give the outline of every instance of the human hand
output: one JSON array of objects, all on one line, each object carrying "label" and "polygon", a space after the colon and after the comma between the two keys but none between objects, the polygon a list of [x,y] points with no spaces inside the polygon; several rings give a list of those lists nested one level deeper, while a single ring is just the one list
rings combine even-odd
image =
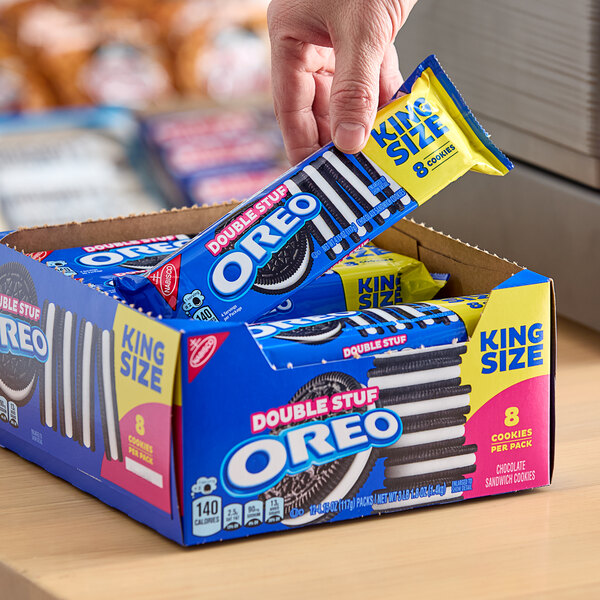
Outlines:
[{"label": "human hand", "polygon": [[378,106],[389,101],[402,83],[396,50],[393,44],[395,37],[417,0],[272,0],[268,13],[272,60],[272,82],[275,112],[281,128],[289,159],[294,165],[333,139],[336,146],[345,153],[356,153],[363,148],[368,138]]}]

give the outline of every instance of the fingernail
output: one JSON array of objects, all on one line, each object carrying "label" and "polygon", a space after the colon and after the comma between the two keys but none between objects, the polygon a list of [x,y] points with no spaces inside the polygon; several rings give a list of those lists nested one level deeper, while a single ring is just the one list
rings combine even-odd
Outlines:
[{"label": "fingernail", "polygon": [[342,122],[336,127],[333,138],[334,144],[341,150],[345,152],[350,152],[357,151],[358,148],[362,146],[366,136],[366,130],[363,124]]}]

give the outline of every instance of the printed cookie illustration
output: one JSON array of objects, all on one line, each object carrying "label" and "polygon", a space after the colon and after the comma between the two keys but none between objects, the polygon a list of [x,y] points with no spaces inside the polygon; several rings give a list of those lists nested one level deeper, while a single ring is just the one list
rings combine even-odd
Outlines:
[{"label": "printed cookie illustration", "polygon": [[[462,342],[443,346],[382,354],[375,356],[367,385],[379,387],[378,406],[395,412],[403,421],[403,434],[395,444],[378,450],[378,455],[384,459],[384,489],[376,491],[376,495],[388,497],[388,502],[372,505],[375,512],[386,512],[419,505],[454,501],[462,499],[462,491],[454,491],[452,482],[459,482],[475,471],[477,445],[465,445],[465,432],[466,416],[470,411],[471,386],[461,384],[461,362],[467,348]],[[457,485],[456,490],[462,490],[463,486]]]},{"label": "printed cookie illustration", "polygon": [[311,237],[304,230],[300,230],[281,250],[275,252],[267,264],[262,268],[258,270],[256,279],[253,289],[268,294],[283,294],[293,291],[309,274],[312,264],[311,254],[313,249]]},{"label": "printed cookie illustration", "polygon": [[344,325],[342,321],[337,319],[330,321],[304,326],[296,328],[288,332],[283,332],[274,336],[279,339],[286,340],[312,345],[325,343],[339,336],[344,329]]},{"label": "printed cookie illustration", "polygon": [[[45,367],[43,380],[52,385],[52,373],[56,375],[56,384],[58,408],[58,420],[62,435],[71,439],[78,439],[78,426],[76,410],[76,397],[77,383],[76,362],[77,324],[78,320],[77,313],[55,306],[54,310],[58,317],[55,322],[61,326],[55,328],[55,333],[52,352],[53,356],[53,362],[56,368],[47,373]],[[50,423],[42,421],[45,425],[54,427],[54,422]],[[40,388],[40,399],[45,396],[46,390],[42,393]],[[45,315],[49,307],[45,304]],[[47,366],[51,368],[53,364],[47,363]],[[49,405],[46,409],[51,410]]]},{"label": "printed cookie illustration", "polygon": [[121,267],[133,271],[139,271],[143,272],[156,266],[165,258],[165,254],[157,254],[159,255],[148,256],[128,261],[121,264]]},{"label": "printed cookie illustration", "polygon": [[[287,475],[272,488],[261,494],[260,499],[264,501],[273,498],[283,497],[284,502],[284,519],[282,523],[291,527],[317,523],[329,520],[336,514],[311,514],[310,507],[322,503],[342,500],[353,497],[365,483],[376,461],[376,452],[371,448],[355,454],[343,457],[324,464],[312,465],[305,471],[292,475]],[[360,389],[362,385],[349,375],[339,372],[329,372],[315,377],[299,389],[291,400],[290,404],[318,397],[328,396],[345,391]],[[285,428],[277,427],[270,432],[276,436]],[[311,421],[324,420],[327,416],[313,418]],[[340,411],[336,415],[347,414],[351,411]],[[357,409],[356,412],[364,412],[364,409]]]},{"label": "printed cookie illustration", "polygon": [[200,290],[196,289],[191,292],[184,295],[182,307],[185,313],[190,317],[193,310],[194,311],[202,306],[204,300],[204,296]]},{"label": "printed cookie illustration", "polygon": [[[398,185],[387,179],[383,173],[376,165],[360,154],[352,156],[346,155],[335,149],[331,149],[311,162],[284,183],[292,194],[307,193],[318,199],[323,209],[318,216],[312,219],[310,230],[318,245],[324,248],[329,259],[333,260],[342,255],[350,249],[350,241],[355,244],[366,239],[374,228],[371,219],[378,225],[382,225],[388,217],[398,209],[410,203],[411,199]],[[389,208],[379,207],[384,201]],[[364,218],[368,215],[374,214],[371,218]]]},{"label": "printed cookie illustration", "polygon": [[97,340],[99,333],[99,328],[92,322],[82,318],[80,322],[77,351],[78,376],[77,381],[77,406],[78,424],[80,433],[79,444],[95,452],[95,414],[97,399],[95,382],[96,376],[96,364]]},{"label": "printed cookie illustration", "polygon": [[102,424],[105,453],[107,460],[123,461],[118,409],[116,396],[115,371],[114,332],[110,330],[99,330],[97,337],[97,356],[98,400]]},{"label": "printed cookie illustration", "polygon": [[0,393],[9,401],[14,402],[16,406],[23,406],[30,400],[33,394],[41,367],[47,356],[48,344],[35,319],[31,318],[36,310],[40,313],[37,304],[37,293],[32,279],[27,269],[19,263],[13,262],[3,265],[0,269],[0,294],[6,297],[10,306],[27,307],[27,311],[17,317],[14,311],[1,311],[14,327],[15,334],[9,337],[0,348]]},{"label": "printed cookie illustration", "polygon": [[[292,292],[302,283],[311,271],[313,261],[311,256],[313,249],[312,238],[305,229],[301,229],[286,242],[278,251],[274,252],[268,262],[262,267],[257,270],[256,277],[252,289],[265,294],[274,294],[278,295]],[[221,229],[216,232],[217,234],[223,232],[227,235],[227,226],[235,220],[243,210],[243,206],[240,211],[234,212]],[[279,209],[281,205],[277,205],[266,212],[263,218]],[[234,246],[230,244],[223,249],[222,253],[229,251]],[[289,193],[285,198],[289,198]]]}]

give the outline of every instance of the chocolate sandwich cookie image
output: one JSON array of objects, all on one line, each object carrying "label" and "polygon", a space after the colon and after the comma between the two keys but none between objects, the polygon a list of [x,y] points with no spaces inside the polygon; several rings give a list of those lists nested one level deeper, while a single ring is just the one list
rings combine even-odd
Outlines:
[{"label": "chocolate sandwich cookie image", "polygon": [[57,337],[60,341],[60,345],[55,345],[53,351],[58,367],[56,371],[57,385],[57,394],[60,429],[63,436],[76,440],[78,434],[77,425],[76,402],[77,384],[76,366],[77,362],[77,315],[72,311],[60,309],[61,316],[57,324]]},{"label": "chocolate sandwich cookie image", "polygon": [[[427,390],[460,386],[462,356],[466,351],[466,345],[462,343],[452,343],[445,345],[419,349],[408,349],[375,356],[373,363],[374,367],[368,371],[369,385],[377,386],[381,390],[397,390],[398,394],[404,395],[408,392],[410,397],[427,400]],[[394,391],[388,391],[388,395],[395,395]]]},{"label": "chocolate sandwich cookie image", "polygon": [[[305,229],[301,229],[288,240],[283,247],[273,253],[266,264],[258,268],[253,282],[252,289],[263,294],[286,294],[290,293],[303,282],[310,272],[312,267],[312,260],[311,256],[313,249],[312,238]],[[232,223],[239,215],[240,210],[227,219],[223,226],[217,229],[216,235],[234,236],[233,232],[228,229],[233,227]],[[265,218],[277,211],[280,206],[277,205],[265,212]],[[232,249],[235,244],[231,243],[223,248],[220,254],[224,254]],[[291,196],[287,194],[284,201]]]},{"label": "chocolate sandwich cookie image", "polygon": [[98,328],[91,321],[81,318],[78,337],[77,356],[77,423],[79,435],[78,440],[81,445],[95,452],[95,420],[96,388],[96,379],[95,375]]},{"label": "chocolate sandwich cookie image", "polygon": [[[462,356],[466,351],[466,344],[451,344],[445,346],[426,349],[408,350],[376,356],[373,361],[374,367],[368,371],[368,385],[379,389],[378,406],[389,409],[402,418],[405,425],[404,434],[393,447],[401,447],[461,437],[464,433],[465,415],[470,412],[470,400],[471,386],[462,384],[461,367]],[[387,448],[381,452],[390,452],[394,448]]]},{"label": "chocolate sandwich cookie image", "polygon": [[116,389],[114,365],[114,332],[110,330],[99,330],[97,337],[97,346],[96,357],[97,361],[98,401],[101,416],[105,453],[107,460],[123,461],[119,423],[118,407],[116,397]]},{"label": "chocolate sandwich cookie image", "polygon": [[[352,498],[365,483],[376,461],[377,455],[372,447],[354,454],[333,460],[322,464],[312,464],[307,470],[292,475],[288,474],[270,489],[260,495],[260,499],[264,501],[273,498],[283,498],[284,506],[284,518],[282,522],[285,526],[292,527],[319,523],[332,519],[335,513],[322,514],[318,512],[311,512],[311,506]],[[313,378],[298,390],[291,400],[290,404],[324,396],[331,396],[341,392],[360,389],[362,385],[352,377],[342,372],[328,372]],[[286,427],[278,427],[271,430],[271,434],[276,435],[282,432]],[[323,421],[328,415],[312,418],[309,422]],[[367,409],[357,409],[353,412],[363,413]],[[348,414],[352,411],[335,413],[339,415]]]},{"label": "chocolate sandwich cookie image", "polygon": [[465,475],[475,471],[477,444],[466,445],[458,438],[455,443],[438,442],[405,448],[384,460],[384,471],[385,477],[384,486],[393,485],[398,485],[402,480],[419,476],[456,477]]},{"label": "chocolate sandwich cookie image", "polygon": [[275,253],[266,265],[258,270],[253,289],[262,293],[279,295],[290,293],[301,283],[305,280],[312,268],[312,260],[311,255],[313,247],[311,237],[302,229],[280,250]]},{"label": "chocolate sandwich cookie image", "polygon": [[[459,376],[462,349],[458,344],[468,341],[468,329],[461,315],[463,301],[458,299],[451,306],[429,302],[394,305],[378,308],[303,317],[249,325],[249,330],[273,365],[277,368],[343,359],[371,354],[382,355],[368,375],[378,380],[372,384],[384,388],[400,385],[415,385],[422,382],[455,378]],[[398,356],[398,352],[418,351],[422,348],[438,347],[438,353],[416,358],[416,354],[408,358]],[[469,308],[469,320],[474,321],[484,307],[481,303],[478,309]],[[407,368],[400,366],[411,363],[413,367]],[[425,368],[428,360],[432,368]]]},{"label": "chocolate sandwich cookie image", "polygon": [[433,348],[408,350],[376,356],[373,362],[374,368],[368,372],[370,376],[377,375],[381,376],[399,374],[450,367],[462,364],[462,356],[466,351],[466,345],[457,343]]},{"label": "chocolate sandwich cookie image", "polygon": [[28,403],[34,393],[39,374],[45,363],[48,352],[48,343],[39,322],[40,313],[35,285],[26,267],[15,261],[0,266],[0,298],[2,302],[0,309],[0,325],[4,332],[0,346],[0,394],[20,408]]},{"label": "chocolate sandwich cookie image", "polygon": [[305,326],[288,332],[281,333],[276,336],[278,339],[291,341],[311,345],[318,345],[333,340],[341,334],[344,328],[343,322],[339,320],[334,320]]},{"label": "chocolate sandwich cookie image", "polygon": [[[379,176],[372,167],[365,171],[364,165],[373,166],[365,157],[346,155],[332,148],[316,158],[283,183],[292,194],[309,194],[318,199],[322,208],[318,215],[312,218],[308,228],[321,250],[332,260],[348,252],[351,247],[369,238],[376,224],[382,226],[395,210],[396,202],[408,207],[411,200],[404,190],[389,181],[385,176]],[[388,197],[383,190],[391,192]],[[397,189],[392,191],[392,185]]]},{"label": "chocolate sandwich cookie image", "polygon": [[467,350],[465,343],[454,343],[430,348],[410,349],[375,356],[372,369],[368,371],[368,385],[379,388],[378,406],[386,408],[399,416],[403,423],[403,434],[396,442],[379,450],[379,456],[384,458],[384,490],[377,491],[373,511],[386,512],[427,504],[462,500],[464,478],[476,470],[477,445],[465,445],[465,427],[470,408],[471,386],[463,383],[461,376],[462,359]]},{"label": "chocolate sandwich cookie image", "polygon": [[60,308],[53,303],[45,300],[43,305],[40,323],[47,340],[47,359],[42,367],[39,378],[39,391],[40,421],[42,425],[56,430],[57,426],[57,408],[56,404],[57,390],[56,382],[55,341],[59,338],[58,327]]}]

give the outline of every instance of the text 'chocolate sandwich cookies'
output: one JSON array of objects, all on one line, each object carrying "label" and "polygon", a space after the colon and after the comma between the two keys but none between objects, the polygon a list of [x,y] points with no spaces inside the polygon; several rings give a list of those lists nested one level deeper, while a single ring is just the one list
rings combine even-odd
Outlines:
[{"label": "text 'chocolate sandwich cookies'", "polygon": [[469,170],[502,176],[512,168],[511,163],[490,141],[434,57],[428,57],[400,88],[407,94],[394,100],[379,112],[364,153],[345,155],[329,144],[295,167],[199,235],[187,246],[144,275],[129,275],[115,278],[115,287],[122,297],[145,311],[166,317],[190,317],[184,308],[185,298],[194,294],[202,298],[202,305],[192,316],[205,320],[254,321],[330,268],[351,251],[373,238]]},{"label": "text 'chocolate sandwich cookies'", "polygon": [[249,330],[274,368],[283,368],[348,358],[410,348],[430,347],[467,341],[475,326],[487,299],[487,295],[481,295],[418,303],[395,305],[382,308],[353,311],[249,325]]}]

